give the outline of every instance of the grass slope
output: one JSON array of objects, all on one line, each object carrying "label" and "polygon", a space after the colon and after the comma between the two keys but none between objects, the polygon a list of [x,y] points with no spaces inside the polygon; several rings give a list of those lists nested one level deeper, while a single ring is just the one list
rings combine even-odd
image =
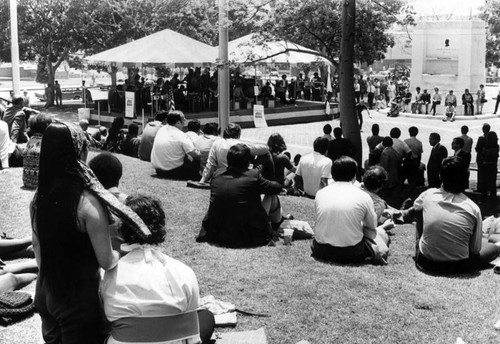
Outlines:
[{"label": "grass slope", "polygon": [[[239,315],[236,330],[247,330],[265,327],[269,343],[295,343],[303,339],[316,343],[455,343],[457,336],[469,343],[500,343],[500,334],[493,329],[493,325],[500,317],[499,276],[488,269],[473,275],[458,277],[433,277],[415,270],[413,258],[414,225],[398,225],[392,240],[389,266],[379,267],[368,265],[356,266],[319,263],[310,257],[310,241],[294,242],[292,246],[284,246],[281,242],[275,247],[233,250],[195,243],[194,239],[208,205],[209,191],[186,188],[185,182],[171,181],[154,178],[154,171],[148,163],[118,155],[124,166],[124,174],[121,186],[122,191],[129,194],[136,192],[154,195],[161,199],[167,215],[168,237],[161,250],[193,267],[198,278],[202,297],[211,294],[219,299],[234,303],[238,308],[252,312],[269,314],[270,318],[263,318]],[[22,190],[22,169],[13,169],[12,173],[0,175],[0,230],[14,236],[22,236],[31,233],[28,207],[34,192]],[[36,315],[22,322],[0,330],[0,343],[41,343],[40,318]],[[314,201],[305,198],[281,197],[284,212],[294,214],[296,218],[314,224]],[[34,283],[25,289],[34,292]]]}]

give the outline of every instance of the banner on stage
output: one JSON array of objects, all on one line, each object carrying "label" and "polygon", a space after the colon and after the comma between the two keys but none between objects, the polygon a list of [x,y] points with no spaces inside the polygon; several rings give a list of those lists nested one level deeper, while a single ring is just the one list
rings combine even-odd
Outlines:
[{"label": "banner on stage", "polygon": [[135,100],[135,93],[133,92],[125,92],[125,117],[128,118],[134,118]]},{"label": "banner on stage", "polygon": [[267,123],[265,117],[264,110],[264,106],[262,105],[254,105],[253,108],[253,114],[254,124],[256,128],[260,128],[267,127]]}]

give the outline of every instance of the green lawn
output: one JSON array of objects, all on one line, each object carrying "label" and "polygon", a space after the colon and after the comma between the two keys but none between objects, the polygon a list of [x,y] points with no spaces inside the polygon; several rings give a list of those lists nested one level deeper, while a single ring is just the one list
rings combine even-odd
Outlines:
[{"label": "green lawn", "polygon": [[[238,308],[252,312],[270,314],[269,318],[263,318],[238,315],[238,325],[234,330],[247,330],[265,327],[269,343],[295,343],[304,338],[314,344],[321,343],[454,343],[459,336],[468,343],[500,343],[500,333],[493,330],[493,324],[500,319],[500,276],[487,269],[476,274],[459,277],[433,277],[415,270],[413,259],[414,225],[397,226],[392,241],[389,265],[383,267],[370,265],[356,266],[321,263],[310,257],[310,241],[294,242],[292,246],[284,246],[281,241],[274,247],[232,250],[194,242],[208,204],[209,191],[186,188],[185,182],[171,181],[154,178],[154,171],[148,163],[118,155],[125,168],[121,188],[126,193],[138,192],[158,196],[162,201],[167,215],[168,237],[162,248],[164,252],[184,262],[193,268],[199,280],[201,296],[211,294],[219,299],[234,303]],[[22,169],[13,169],[11,174],[0,174],[0,230],[14,236],[22,236],[31,233],[28,208],[33,192],[22,189]],[[40,321],[37,315],[20,323],[0,329],[0,343],[41,343]],[[284,212],[294,214],[296,219],[307,221],[312,225],[314,218],[314,202],[310,199],[281,196]],[[34,291],[34,283],[25,290]]]}]

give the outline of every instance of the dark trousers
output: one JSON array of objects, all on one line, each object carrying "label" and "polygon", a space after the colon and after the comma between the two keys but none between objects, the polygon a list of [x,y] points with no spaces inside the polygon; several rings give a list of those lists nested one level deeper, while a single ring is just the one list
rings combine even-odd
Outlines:
[{"label": "dark trousers", "polygon": [[500,101],[500,94],[498,95],[497,96],[495,105],[494,114],[496,114],[496,112],[497,112]]},{"label": "dark trousers", "polygon": [[369,92],[368,95],[368,103],[369,109],[373,109],[374,103],[374,98],[375,94],[371,92]]},{"label": "dark trousers", "polygon": [[474,115],[474,107],[473,103],[465,103],[464,106],[464,115]]},{"label": "dark trousers", "polygon": [[200,339],[201,337],[202,344],[206,344],[211,343],[210,337],[211,338],[214,331],[215,325],[215,321],[214,316],[210,311],[203,309],[204,310],[199,310],[197,313],[199,321],[200,335]]},{"label": "dark trousers", "polygon": [[343,247],[338,247],[332,246],[328,244],[323,244],[319,243],[314,239],[311,246],[312,252],[313,257],[321,260],[338,262],[343,263],[357,263],[362,262],[370,255],[366,247],[364,240],[362,240],[357,244],[353,246]]},{"label": "dark trousers", "polygon": [[441,104],[441,102],[439,101],[433,101],[432,103],[431,110],[433,117],[436,113],[436,106]]},{"label": "dark trousers", "polygon": [[360,103],[359,102],[361,98],[361,93],[359,91],[355,91],[355,97],[356,103]]},{"label": "dark trousers", "polygon": [[483,192],[484,187],[485,189],[484,182],[484,165],[482,161],[477,161],[477,191],[479,192]]},{"label": "dark trousers", "polygon": [[490,193],[491,196],[496,196],[497,189],[496,186],[497,166],[496,162],[494,163],[484,163],[483,166],[483,177],[484,177],[483,181],[482,190],[483,194],[486,193]]},{"label": "dark trousers", "polygon": [[200,168],[200,160],[190,160],[186,157],[183,164],[181,166],[171,170],[164,170],[156,169],[156,172],[159,177],[163,178],[179,180],[199,180],[201,177],[199,172]]},{"label": "dark trousers", "polygon": [[76,288],[65,297],[48,291],[47,288],[40,283],[40,278],[37,282],[35,301],[36,310],[40,315],[42,322],[42,335],[46,344],[99,344],[103,343],[107,335],[106,321],[99,297],[98,292],[99,279],[82,279]]}]

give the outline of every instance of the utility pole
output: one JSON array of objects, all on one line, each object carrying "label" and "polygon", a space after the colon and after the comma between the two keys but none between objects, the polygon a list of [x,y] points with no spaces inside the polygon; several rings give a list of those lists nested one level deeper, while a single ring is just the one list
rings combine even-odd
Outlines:
[{"label": "utility pole", "polygon": [[360,170],[362,166],[362,148],[360,130],[355,106],[354,87],[354,66],[353,68],[354,58],[355,18],[355,10],[356,0],[343,0],[342,17],[342,30],[340,52],[340,73],[339,77],[340,85],[340,119],[342,126],[344,137],[350,140],[356,149],[355,161],[357,161]]},{"label": "utility pole", "polygon": [[19,58],[18,31],[17,16],[17,0],[10,0],[10,11],[11,33],[11,54],[12,72],[12,76],[13,90],[15,94],[20,94],[20,81]]},{"label": "utility pole", "polygon": [[219,124],[221,135],[229,123],[229,78],[228,53],[228,4],[227,0],[219,0],[219,46],[218,69],[218,108]]}]

